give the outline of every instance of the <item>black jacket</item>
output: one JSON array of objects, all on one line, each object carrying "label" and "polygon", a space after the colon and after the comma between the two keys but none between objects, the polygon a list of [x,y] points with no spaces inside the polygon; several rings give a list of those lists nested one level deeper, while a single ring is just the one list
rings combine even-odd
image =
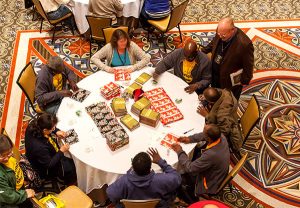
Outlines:
[{"label": "black jacket", "polygon": [[25,143],[26,155],[29,161],[35,170],[40,174],[41,178],[46,178],[56,176],[59,174],[58,171],[61,170],[61,161],[64,156],[63,152],[60,151],[56,152],[54,148],[50,142],[49,143],[48,139],[43,136],[35,137],[33,131],[32,124],[29,124],[28,128],[26,129],[25,138]]}]

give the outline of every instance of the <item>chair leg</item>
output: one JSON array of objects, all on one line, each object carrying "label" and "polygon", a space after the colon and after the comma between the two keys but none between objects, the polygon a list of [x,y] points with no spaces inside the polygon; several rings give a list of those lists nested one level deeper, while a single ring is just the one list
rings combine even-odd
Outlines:
[{"label": "chair leg", "polygon": [[182,36],[180,28],[180,25],[178,23],[178,28],[180,36],[181,42],[182,43],[183,39],[182,41]]},{"label": "chair leg", "polygon": [[56,30],[56,25],[54,25],[53,33],[52,38],[52,44],[54,44],[54,38]]},{"label": "chair leg", "polygon": [[92,46],[91,42],[92,40],[90,36],[90,58],[92,55]]},{"label": "chair leg", "polygon": [[164,38],[164,33],[163,32],[161,33],[162,37],[162,42],[163,42],[165,54],[167,52],[166,49],[166,43],[167,39]]},{"label": "chair leg", "polygon": [[40,29],[40,34],[42,30],[42,27],[44,19],[41,20]]},{"label": "chair leg", "polygon": [[229,184],[230,193],[234,192],[233,191],[233,188],[231,183],[229,181],[228,186]]}]

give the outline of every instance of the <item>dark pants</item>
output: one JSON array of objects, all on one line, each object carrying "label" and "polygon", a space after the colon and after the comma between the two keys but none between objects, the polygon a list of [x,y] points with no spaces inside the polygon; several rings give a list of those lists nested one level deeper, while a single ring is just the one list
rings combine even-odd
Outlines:
[{"label": "dark pants", "polygon": [[33,208],[33,205],[31,201],[29,201],[31,200],[27,198],[24,202],[18,205],[19,208]]},{"label": "dark pants", "polygon": [[[70,9],[64,5],[60,5],[60,7],[55,11],[54,11],[47,13],[47,15],[50,21],[51,20],[56,20],[61,18],[66,15],[70,13],[72,13]],[[66,21],[66,23],[70,25],[71,27],[75,28],[75,26],[74,19],[72,18],[68,18]]]},{"label": "dark pants", "polygon": [[231,90],[234,96],[237,100],[238,101],[240,97],[243,87],[242,85],[238,85],[233,87],[232,88]]},{"label": "dark pants", "polygon": [[148,23],[148,20],[157,20],[165,18],[166,17],[157,18],[153,18],[149,16],[146,12],[144,8],[144,5],[141,11],[139,19],[140,19],[140,22],[143,28],[147,28],[151,27],[151,24]]},{"label": "dark pants", "polygon": [[181,185],[178,191],[178,198],[179,198],[185,202],[185,203],[190,204],[194,203],[200,200],[196,197],[194,193],[196,181],[196,176],[195,176],[191,174],[187,173],[182,175],[181,174],[182,181]]}]

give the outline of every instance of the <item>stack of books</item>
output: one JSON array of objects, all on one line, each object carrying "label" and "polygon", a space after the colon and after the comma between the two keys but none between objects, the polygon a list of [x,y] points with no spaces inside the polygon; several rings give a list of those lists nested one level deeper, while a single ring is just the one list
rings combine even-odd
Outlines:
[{"label": "stack of books", "polygon": [[113,98],[111,105],[111,107],[116,117],[122,116],[127,114],[126,103],[125,99],[120,97],[116,97],[118,98]]},{"label": "stack of books", "polygon": [[123,69],[115,69],[114,71],[115,81],[129,81],[131,80],[131,76],[130,73]]},{"label": "stack of books", "polygon": [[131,108],[131,112],[138,116],[139,116],[142,110],[145,109],[149,108],[151,104],[149,100],[147,98],[143,97],[137,101],[133,104]]},{"label": "stack of books", "polygon": [[131,96],[129,97],[133,97],[133,91],[137,89],[141,89],[142,87],[142,86],[136,83],[133,83],[125,89],[125,92]]},{"label": "stack of books", "polygon": [[148,81],[151,77],[152,76],[148,74],[144,72],[145,73],[142,73],[139,77],[135,79],[135,83],[136,82],[142,85]]},{"label": "stack of books", "polygon": [[120,96],[120,86],[112,82],[109,83],[100,88],[101,95],[106,99],[109,100],[115,97]]},{"label": "stack of books", "polygon": [[123,124],[131,131],[132,131],[140,126],[140,123],[134,118],[129,114],[126,115],[122,117],[121,118],[120,120],[122,124]]},{"label": "stack of books", "polygon": [[139,122],[153,127],[156,127],[158,123],[160,118],[160,114],[150,109],[143,109],[140,115],[139,116]]}]

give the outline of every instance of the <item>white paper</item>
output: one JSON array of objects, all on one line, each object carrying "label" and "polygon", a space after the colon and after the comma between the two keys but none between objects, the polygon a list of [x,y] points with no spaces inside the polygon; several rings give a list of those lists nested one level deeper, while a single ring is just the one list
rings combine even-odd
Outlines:
[{"label": "white paper", "polygon": [[241,80],[240,82],[241,78],[241,74],[243,73],[243,69],[239,69],[239,70],[235,72],[230,74],[231,82],[232,86],[241,85]]}]

